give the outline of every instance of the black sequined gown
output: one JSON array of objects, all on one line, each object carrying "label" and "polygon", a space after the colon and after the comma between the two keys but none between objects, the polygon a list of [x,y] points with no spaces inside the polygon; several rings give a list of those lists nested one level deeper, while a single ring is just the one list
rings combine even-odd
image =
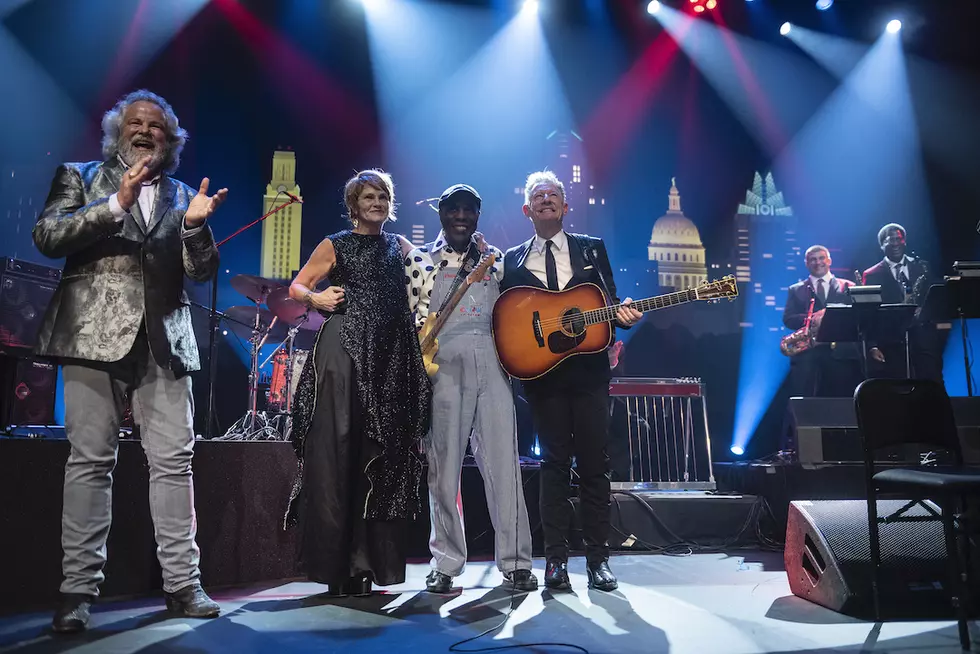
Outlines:
[{"label": "black sequined gown", "polygon": [[298,521],[303,531],[301,558],[310,580],[339,585],[351,577],[369,573],[378,586],[404,582],[406,520],[414,518],[419,508],[419,486],[422,467],[418,444],[428,430],[431,388],[424,368],[406,293],[404,265],[398,237],[390,234],[366,235],[345,231],[330,236],[338,259],[329,277],[330,284],[344,287],[346,305],[323,324],[299,381],[294,407],[292,439],[301,463],[287,518],[287,526]]}]

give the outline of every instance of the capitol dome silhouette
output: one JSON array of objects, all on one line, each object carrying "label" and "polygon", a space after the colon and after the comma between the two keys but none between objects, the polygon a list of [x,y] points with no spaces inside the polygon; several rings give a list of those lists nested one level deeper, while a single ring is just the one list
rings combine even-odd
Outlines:
[{"label": "capitol dome silhouette", "polygon": [[655,222],[648,247],[648,259],[658,263],[658,280],[661,287],[680,289],[690,288],[707,280],[707,272],[705,260],[705,249],[698,230],[694,223],[683,214],[680,195],[676,185],[676,180],[672,178],[672,184],[669,195],[668,212]]}]

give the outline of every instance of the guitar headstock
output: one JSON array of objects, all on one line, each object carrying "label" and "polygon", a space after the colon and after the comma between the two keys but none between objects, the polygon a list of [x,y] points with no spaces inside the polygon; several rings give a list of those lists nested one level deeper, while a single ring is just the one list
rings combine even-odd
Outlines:
[{"label": "guitar headstock", "polygon": [[717,280],[710,282],[706,281],[694,288],[698,300],[710,300],[733,299],[739,295],[736,279],[733,275],[729,275]]},{"label": "guitar headstock", "polygon": [[490,267],[492,266],[496,259],[495,253],[491,252],[488,255],[484,256],[480,263],[468,274],[466,280],[467,284],[473,284],[483,279]]}]

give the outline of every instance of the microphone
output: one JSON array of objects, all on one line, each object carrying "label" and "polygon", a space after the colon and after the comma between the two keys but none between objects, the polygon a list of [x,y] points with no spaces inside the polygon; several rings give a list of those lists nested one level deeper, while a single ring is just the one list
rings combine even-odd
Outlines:
[{"label": "microphone", "polygon": [[293,201],[302,204],[305,202],[302,199],[291,193],[282,189],[281,193],[285,195]]}]

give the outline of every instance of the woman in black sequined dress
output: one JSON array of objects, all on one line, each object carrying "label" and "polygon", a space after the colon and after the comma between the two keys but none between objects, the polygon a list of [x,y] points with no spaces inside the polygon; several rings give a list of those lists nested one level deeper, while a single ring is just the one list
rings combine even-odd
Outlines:
[{"label": "woman in black sequined dress", "polygon": [[[421,469],[420,442],[428,430],[431,389],[423,365],[405,283],[411,243],[382,229],[386,221],[393,218],[393,185],[388,174],[370,169],[351,178],[345,188],[345,203],[353,228],[325,237],[290,286],[291,297],[327,315],[300,378],[294,404],[292,438],[300,464],[286,525],[298,522],[302,529],[302,561],[310,580],[328,584],[330,594],[361,595],[370,593],[372,583],[383,586],[400,583],[405,580],[405,541],[408,523],[418,512]],[[330,287],[316,293],[316,285],[328,278]]]}]

